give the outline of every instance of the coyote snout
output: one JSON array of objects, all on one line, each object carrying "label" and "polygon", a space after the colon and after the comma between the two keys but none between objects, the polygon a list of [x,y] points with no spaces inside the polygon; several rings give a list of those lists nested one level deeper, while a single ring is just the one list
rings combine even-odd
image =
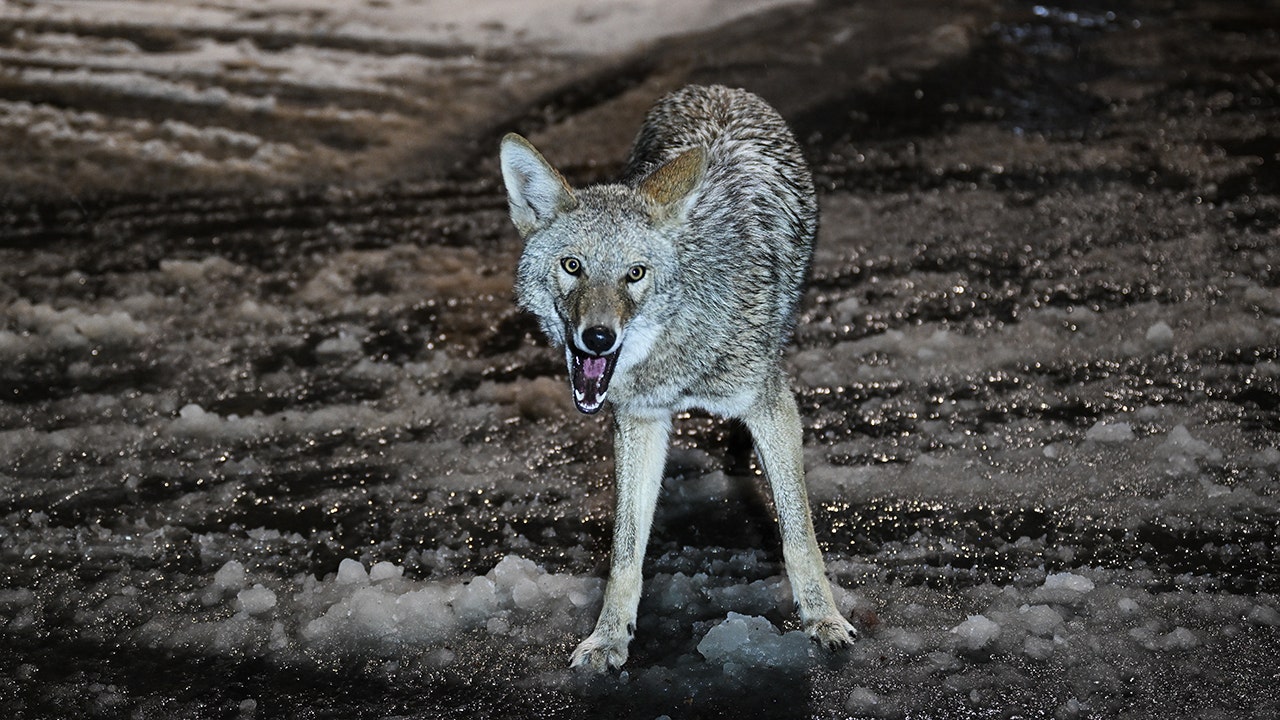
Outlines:
[{"label": "coyote snout", "polygon": [[552,343],[564,346],[574,402],[582,413],[596,413],[608,398],[614,408],[617,499],[611,572],[595,631],[573,652],[572,664],[604,670],[626,661],[640,597],[642,561],[663,476],[672,413],[696,407],[741,419],[752,433],[760,461],[774,492],[781,530],[783,554],[801,620],[809,634],[827,648],[851,642],[854,628],[837,611],[811,522],[805,488],[801,423],[781,360],[811,258],[817,211],[812,179],[789,129],[773,109],[751,93],[719,87],[690,87],[662,99],[646,117],[620,183],[574,189],[524,138],[509,134],[501,144],[501,164],[512,219],[525,243],[515,287],[521,306],[535,313]]}]

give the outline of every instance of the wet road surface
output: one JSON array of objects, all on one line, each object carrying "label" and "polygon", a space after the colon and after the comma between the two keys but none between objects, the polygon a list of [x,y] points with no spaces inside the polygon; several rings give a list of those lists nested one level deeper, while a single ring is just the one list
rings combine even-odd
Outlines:
[{"label": "wet road surface", "polygon": [[[493,77],[551,67],[535,87],[462,99],[469,120],[414,145],[377,123],[378,144],[331,142],[313,171],[240,166],[159,172],[154,156],[124,157],[121,186],[66,154],[12,151],[0,221],[0,625],[0,704],[15,717],[140,717],[731,716],[896,717],[1265,717],[1279,711],[1280,383],[1280,46],[1274,5],[1058,6],[822,3],[773,11],[593,65],[526,50],[486,58]],[[820,188],[824,226],[791,362],[806,428],[806,453],[818,535],[862,639],[847,656],[719,666],[698,643],[732,611],[792,630],[772,514],[740,429],[697,413],[681,418],[646,570],[647,590],[627,675],[590,681],[561,668],[573,641],[590,627],[610,544],[611,450],[606,423],[573,412],[561,362],[511,301],[510,280],[519,249],[496,175],[494,140],[507,130],[523,131],[578,183],[615,171],[645,106],[667,88],[707,81],[746,86],[776,103],[806,147]],[[350,600],[338,567],[343,559],[394,563],[405,574],[369,586],[403,598],[430,581],[458,590],[494,577],[501,623],[462,620],[427,643],[341,634],[318,622]],[[102,95],[6,79],[6,101],[112,114]],[[538,601],[523,602],[493,568],[511,553],[537,563]],[[290,131],[290,113],[269,114],[236,127],[261,138]],[[250,578],[223,588],[214,577],[235,560]],[[75,196],[22,178],[52,171]],[[273,607],[254,612],[254,583],[272,590]],[[336,105],[385,102],[343,91]],[[344,157],[360,168],[342,183]],[[137,112],[167,115],[161,100]]]}]

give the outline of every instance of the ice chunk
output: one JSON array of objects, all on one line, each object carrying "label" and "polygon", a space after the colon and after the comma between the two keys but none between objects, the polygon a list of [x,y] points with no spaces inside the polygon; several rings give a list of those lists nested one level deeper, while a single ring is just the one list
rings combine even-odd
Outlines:
[{"label": "ice chunk", "polygon": [[1121,442],[1132,440],[1134,436],[1130,423],[1124,422],[1108,423],[1104,421],[1099,421],[1089,428],[1085,435],[1086,440],[1108,443],[1113,442]]},{"label": "ice chunk", "polygon": [[1162,447],[1166,453],[1177,453],[1195,457],[1203,457],[1212,453],[1213,449],[1208,443],[1194,438],[1184,425],[1177,425],[1169,434]]},{"label": "ice chunk", "polygon": [[1256,624],[1274,626],[1280,625],[1280,612],[1266,605],[1260,604],[1256,604],[1249,612],[1245,618],[1250,622]]},{"label": "ice chunk", "polygon": [[337,336],[324,340],[317,345],[315,351],[317,355],[353,355],[362,353],[362,344],[359,338],[347,332],[340,332]]},{"label": "ice chunk", "polygon": [[171,430],[177,434],[195,437],[215,437],[220,434],[224,424],[222,418],[215,413],[210,413],[204,410],[200,405],[192,403],[182,407],[177,418],[172,423]]},{"label": "ice chunk", "polygon": [[473,618],[460,616],[456,608],[450,605],[449,588],[433,584],[406,593],[394,599],[401,635],[415,642],[430,641],[440,638],[461,626],[469,626]]},{"label": "ice chunk", "polygon": [[215,573],[213,581],[201,595],[201,603],[206,606],[211,606],[217,604],[231,591],[236,591],[244,588],[247,583],[247,572],[243,564],[235,560],[229,560]]},{"label": "ice chunk", "polygon": [[1178,626],[1162,638],[1162,646],[1164,649],[1177,650],[1184,650],[1192,648],[1199,644],[1199,640],[1195,633],[1189,629],[1181,626]]},{"label": "ice chunk", "polygon": [[1043,583],[1042,587],[1049,590],[1063,589],[1079,593],[1091,592],[1095,587],[1093,581],[1086,577],[1068,572],[1049,574]]},{"label": "ice chunk", "polygon": [[1052,634],[1063,622],[1062,616],[1050,606],[1041,604],[1042,605],[1023,605],[1018,612],[1018,620],[1031,634],[1045,636]]},{"label": "ice chunk", "polygon": [[276,606],[277,598],[274,592],[260,584],[256,584],[252,587],[244,589],[237,594],[236,603],[239,610],[252,615],[261,615]]},{"label": "ice chunk", "polygon": [[804,633],[793,631],[782,635],[766,618],[729,612],[726,619],[709,630],[697,647],[700,654],[710,662],[726,665],[764,666],[773,667],[793,667],[809,661],[812,643]]},{"label": "ice chunk", "polygon": [[528,579],[523,578],[518,580],[512,590],[512,599],[515,607],[525,610],[532,610],[538,608],[541,604],[543,597],[537,583]]},{"label": "ice chunk", "polygon": [[1068,572],[1048,574],[1041,587],[1032,592],[1031,599],[1036,602],[1043,602],[1063,604],[1068,605],[1080,602],[1086,594],[1094,590],[1095,585],[1092,580],[1084,576]]},{"label": "ice chunk", "polygon": [[381,561],[374,564],[369,573],[369,577],[370,581],[375,582],[403,577],[404,569],[388,561]]},{"label": "ice chunk", "polygon": [[1205,477],[1200,477],[1199,482],[1208,498],[1216,498],[1231,494],[1232,490],[1230,487],[1215,483]]},{"label": "ice chunk", "polygon": [[144,334],[149,330],[145,324],[135,320],[126,312],[118,310],[97,314],[83,311],[77,308],[56,309],[44,303],[33,304],[23,298],[10,307],[10,312],[20,323],[46,338],[53,347],[74,348],[83,347],[90,342],[98,343],[127,342]]},{"label": "ice chunk", "polygon": [[1047,660],[1053,656],[1054,652],[1054,642],[1050,639],[1042,637],[1033,636],[1029,636],[1024,639],[1023,646],[1023,653],[1030,658],[1037,660]]},{"label": "ice chunk", "polygon": [[1155,348],[1163,350],[1171,348],[1174,340],[1174,333],[1171,327],[1165,321],[1158,321],[1147,330],[1146,337],[1146,341]]},{"label": "ice chunk", "polygon": [[927,656],[928,663],[935,671],[942,672],[949,672],[958,668],[961,664],[960,660],[952,653],[940,650],[929,653]]},{"label": "ice chunk", "polygon": [[916,357],[925,361],[931,361],[947,355],[948,349],[954,346],[953,338],[947,330],[938,329],[929,338],[916,349]]},{"label": "ice chunk", "polygon": [[572,605],[576,608],[584,608],[600,597],[600,592],[593,593],[582,589],[580,584],[569,591],[568,597]]},{"label": "ice chunk", "polygon": [[[166,275],[186,285],[194,285],[217,278],[224,278],[234,274],[237,270],[237,266],[233,263],[222,257],[214,255],[199,260],[169,259],[162,259],[159,264],[160,271]],[[173,129],[177,129],[180,125],[167,120],[165,127]]]},{"label": "ice chunk", "polygon": [[538,567],[533,561],[514,555],[506,555],[493,569],[489,575],[499,591],[512,598],[519,605],[523,602],[532,604],[536,599],[538,591],[536,583],[540,573]]},{"label": "ice chunk", "polygon": [[1087,704],[1081,703],[1076,697],[1071,697],[1064,703],[1055,710],[1054,717],[1060,720],[1073,720],[1080,717],[1088,708]]},{"label": "ice chunk", "polygon": [[773,625],[763,618],[755,618],[730,612],[727,619],[710,629],[698,644],[698,650],[707,660],[722,661],[729,659],[749,643],[753,633],[765,633],[773,629]]},{"label": "ice chunk", "polygon": [[657,594],[656,601],[661,608],[672,611],[690,606],[700,598],[699,587],[705,585],[706,575],[700,573],[692,577],[677,571],[665,584]]},{"label": "ice chunk", "polygon": [[1193,437],[1185,424],[1169,430],[1169,436],[1156,447],[1156,457],[1167,462],[1174,474],[1191,474],[1197,471],[1196,460],[1204,459],[1219,463],[1222,459],[1222,453],[1207,442]]},{"label": "ice chunk", "polygon": [[347,558],[340,562],[336,578],[336,583],[340,585],[367,585],[370,581],[370,577],[362,564],[358,561],[353,559]]},{"label": "ice chunk", "polygon": [[851,713],[863,716],[876,716],[882,714],[884,709],[881,698],[869,688],[858,686],[851,691],[845,701],[845,709]]},{"label": "ice chunk", "polygon": [[979,650],[991,644],[1000,634],[1001,626],[982,614],[970,616],[960,624],[952,628],[951,632],[957,636],[960,647],[973,651]]},{"label": "ice chunk", "polygon": [[243,564],[235,560],[229,560],[215,573],[214,580],[214,585],[224,589],[238,589],[245,585],[247,576],[247,572]]},{"label": "ice chunk", "polygon": [[452,600],[452,607],[462,621],[472,623],[477,623],[483,621],[494,613],[498,604],[497,593],[495,584],[489,577],[479,576],[458,588]]},{"label": "ice chunk", "polygon": [[289,317],[287,313],[277,306],[258,302],[252,299],[246,299],[237,306],[236,311],[240,316],[250,321],[268,323],[285,323]]},{"label": "ice chunk", "polygon": [[1194,632],[1187,628],[1178,626],[1169,632],[1161,634],[1158,630],[1152,628],[1152,623],[1141,627],[1132,629],[1128,632],[1131,637],[1148,650],[1161,651],[1188,650],[1195,647],[1199,644],[1199,638]]},{"label": "ice chunk", "polygon": [[506,555],[490,572],[493,580],[500,588],[509,589],[522,579],[531,579],[537,575],[537,569],[536,564],[529,560],[516,555]]},{"label": "ice chunk", "polygon": [[1251,284],[1245,291],[1243,297],[1244,301],[1262,310],[1268,311],[1272,313],[1280,313],[1280,292],[1267,288]]},{"label": "ice chunk", "polygon": [[923,634],[904,628],[888,628],[881,633],[893,647],[907,654],[913,654],[921,652],[927,646]]},{"label": "ice chunk", "polygon": [[847,324],[852,323],[862,310],[862,303],[859,297],[855,296],[850,296],[835,304],[833,308],[833,317],[836,321]]},{"label": "ice chunk", "polygon": [[1250,459],[1252,465],[1263,468],[1272,467],[1280,470],[1280,449],[1272,447],[1266,447],[1254,454]]},{"label": "ice chunk", "polygon": [[32,605],[35,601],[35,595],[30,589],[24,588],[0,588],[0,610],[8,612],[16,608],[20,608]]},{"label": "ice chunk", "polygon": [[397,628],[396,616],[395,612],[397,603],[395,597],[377,588],[369,587],[361,587],[347,598],[331,607],[320,620],[329,620],[340,627],[341,634],[353,639],[375,639],[392,636]]}]

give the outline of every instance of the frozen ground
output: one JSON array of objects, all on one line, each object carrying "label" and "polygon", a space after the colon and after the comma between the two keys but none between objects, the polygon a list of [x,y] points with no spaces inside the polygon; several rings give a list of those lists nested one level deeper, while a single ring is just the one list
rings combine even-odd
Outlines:
[{"label": "frozen ground", "polygon": [[[411,2],[350,3],[341,18],[284,2],[171,4],[52,2],[0,7],[0,133],[4,133],[0,220],[0,710],[10,717],[250,718],[619,717],[1265,718],[1280,715],[1280,329],[1280,55],[1274,6],[1126,4],[1111,8],[917,2],[786,5],[682,38],[658,14],[656,3],[616,3],[612,20],[573,14],[565,35],[490,23],[465,6],[453,23],[421,20]],[[510,301],[511,272],[519,250],[495,176],[492,141],[506,128],[524,131],[579,182],[615,170],[644,107],[661,91],[690,80],[756,88],[792,118],[822,185],[823,231],[791,363],[801,404],[815,520],[843,606],[862,633],[852,650],[829,656],[797,633],[771,512],[740,430],[700,414],[681,418],[650,551],[637,637],[622,675],[591,679],[566,670],[567,654],[595,620],[607,559],[612,499],[608,421],[574,412],[560,362]],[[618,22],[631,34],[605,51],[590,36],[593,22]],[[424,140],[420,108],[454,123]]]}]

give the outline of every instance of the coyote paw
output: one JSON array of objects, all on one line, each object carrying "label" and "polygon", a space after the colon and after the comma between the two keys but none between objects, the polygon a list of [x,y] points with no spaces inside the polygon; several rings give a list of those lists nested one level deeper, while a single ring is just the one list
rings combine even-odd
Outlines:
[{"label": "coyote paw", "polygon": [[596,672],[618,671],[625,662],[628,656],[628,638],[610,638],[593,633],[578,645],[570,658],[570,666],[576,668],[586,668]]},{"label": "coyote paw", "polygon": [[809,623],[805,629],[808,635],[816,642],[828,650],[834,651],[851,645],[857,636],[857,632],[849,622],[839,615],[820,618]]}]

